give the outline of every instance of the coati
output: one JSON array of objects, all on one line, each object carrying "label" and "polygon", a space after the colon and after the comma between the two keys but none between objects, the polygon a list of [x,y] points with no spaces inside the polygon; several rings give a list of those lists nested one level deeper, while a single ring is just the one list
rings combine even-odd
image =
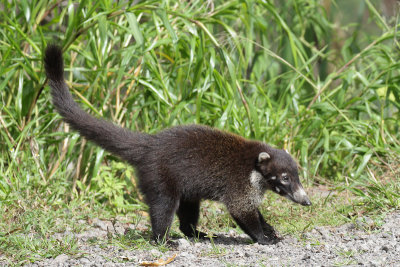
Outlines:
[{"label": "coati", "polygon": [[244,232],[259,244],[271,244],[276,242],[278,238],[272,226],[267,223],[258,209],[266,190],[270,190],[304,206],[312,205],[299,180],[297,165],[290,155],[284,150],[276,149],[264,143],[245,139],[239,136],[205,126],[195,125],[173,127],[152,135],[137,132],[133,132],[92,116],[81,109],[73,99],[64,80],[62,49],[55,45],[49,45],[45,52],[44,62],[54,106],[68,124],[89,140],[133,165],[137,171],[139,188],[148,204],[153,236],[156,241],[166,238],[175,213],[179,217],[180,229],[186,236],[204,238],[206,234],[196,230],[199,216],[200,201],[204,199],[219,201],[225,204],[231,215]]}]

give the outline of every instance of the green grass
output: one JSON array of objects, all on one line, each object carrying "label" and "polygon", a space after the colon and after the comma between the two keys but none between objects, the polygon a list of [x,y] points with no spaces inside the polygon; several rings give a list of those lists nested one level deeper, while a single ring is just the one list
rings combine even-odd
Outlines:
[{"label": "green grass", "polygon": [[77,241],[73,236],[67,236],[60,238],[53,236],[54,233],[63,232],[67,228],[76,233],[80,232],[85,229],[78,221],[83,216],[76,216],[77,212],[68,210],[69,209],[74,209],[74,202],[66,207],[60,207],[55,205],[49,206],[37,199],[27,207],[28,201],[21,200],[14,206],[8,206],[3,212],[2,220],[0,224],[0,252],[6,256],[8,263],[18,263],[20,264],[32,262],[45,258],[52,258],[64,253],[73,255],[79,253]]},{"label": "green grass", "polygon": [[[268,193],[263,209],[265,216],[278,222],[277,227],[282,233],[297,235],[317,225],[339,225],[365,213],[378,215],[399,208],[400,102],[399,18],[385,15],[380,1],[334,1],[323,4],[315,0],[261,1],[257,0],[199,1],[143,1],[135,5],[128,1],[83,1],[78,2],[36,1],[0,1],[0,188],[0,257],[16,265],[64,253],[76,254],[76,246],[72,241],[64,240],[59,244],[43,238],[73,226],[79,218],[111,218],[117,214],[129,214],[133,221],[137,213],[146,210],[136,186],[134,170],[102,150],[87,142],[63,123],[51,104],[42,63],[43,51],[48,43],[55,42],[63,46],[67,81],[82,107],[95,115],[104,117],[130,129],[152,133],[171,126],[195,123],[206,124],[287,149],[299,162],[303,182],[315,195],[311,196],[315,206],[308,208],[296,206]],[[235,225],[222,207],[207,202],[202,210],[202,227],[210,233],[231,229]],[[125,237],[112,241],[131,247],[142,246]],[[328,197],[319,197],[317,193],[320,186],[336,192]],[[131,239],[139,239],[140,233],[135,233]],[[65,222],[61,225],[54,223],[57,219]],[[65,215],[63,209],[74,211]],[[38,238],[25,238],[29,234]]]}]

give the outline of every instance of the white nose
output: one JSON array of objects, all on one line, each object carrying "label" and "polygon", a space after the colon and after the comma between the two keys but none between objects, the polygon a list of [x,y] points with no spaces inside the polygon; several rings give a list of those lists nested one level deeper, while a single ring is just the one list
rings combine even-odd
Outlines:
[{"label": "white nose", "polygon": [[310,206],[312,204],[303,188],[301,186],[297,189],[298,190],[294,192],[293,197],[296,202],[304,206]]}]

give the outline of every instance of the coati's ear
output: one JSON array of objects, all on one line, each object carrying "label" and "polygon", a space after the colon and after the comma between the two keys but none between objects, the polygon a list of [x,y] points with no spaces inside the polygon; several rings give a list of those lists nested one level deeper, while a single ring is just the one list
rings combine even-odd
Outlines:
[{"label": "coati's ear", "polygon": [[266,152],[261,152],[258,157],[258,162],[260,163],[269,159],[270,159],[270,155]]}]

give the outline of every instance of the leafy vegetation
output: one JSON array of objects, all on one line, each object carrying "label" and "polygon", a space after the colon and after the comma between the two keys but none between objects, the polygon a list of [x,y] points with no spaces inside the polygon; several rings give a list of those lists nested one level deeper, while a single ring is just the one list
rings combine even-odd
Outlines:
[{"label": "leafy vegetation", "polygon": [[[0,2],[0,151],[0,249],[0,253],[11,257],[11,261],[19,262],[24,258],[13,252],[26,241],[14,241],[27,233],[40,236],[61,230],[46,220],[39,224],[50,227],[43,233],[29,217],[32,211],[43,212],[48,216],[63,216],[51,210],[81,206],[73,215],[79,217],[112,216],[117,213],[128,213],[135,217],[138,210],[146,210],[138,192],[132,169],[83,139],[66,125],[52,107],[42,63],[43,51],[48,43],[54,42],[64,46],[66,79],[81,106],[95,115],[106,118],[133,130],[154,133],[171,126],[194,123],[206,124],[250,138],[258,139],[287,150],[298,159],[304,183],[315,192],[322,186],[339,193],[333,197],[314,194],[316,206],[308,209],[279,204],[281,200],[268,194],[265,202],[281,211],[271,214],[286,223],[295,214],[308,218],[300,224],[283,226],[280,230],[287,233],[300,232],[316,224],[337,224],[367,211],[376,213],[399,207],[399,151],[400,66],[398,17],[391,16],[380,1],[322,1],[310,0],[264,1],[259,0],[197,1],[80,1],[13,1]],[[233,225],[229,217],[215,215],[215,207],[208,205],[202,210],[206,227],[218,229]],[[30,247],[25,248],[41,257],[55,256],[57,251],[74,252],[74,248],[58,244],[52,253],[41,253]],[[324,216],[334,208],[335,212],[330,221]],[[16,220],[25,227],[11,227]]]}]

